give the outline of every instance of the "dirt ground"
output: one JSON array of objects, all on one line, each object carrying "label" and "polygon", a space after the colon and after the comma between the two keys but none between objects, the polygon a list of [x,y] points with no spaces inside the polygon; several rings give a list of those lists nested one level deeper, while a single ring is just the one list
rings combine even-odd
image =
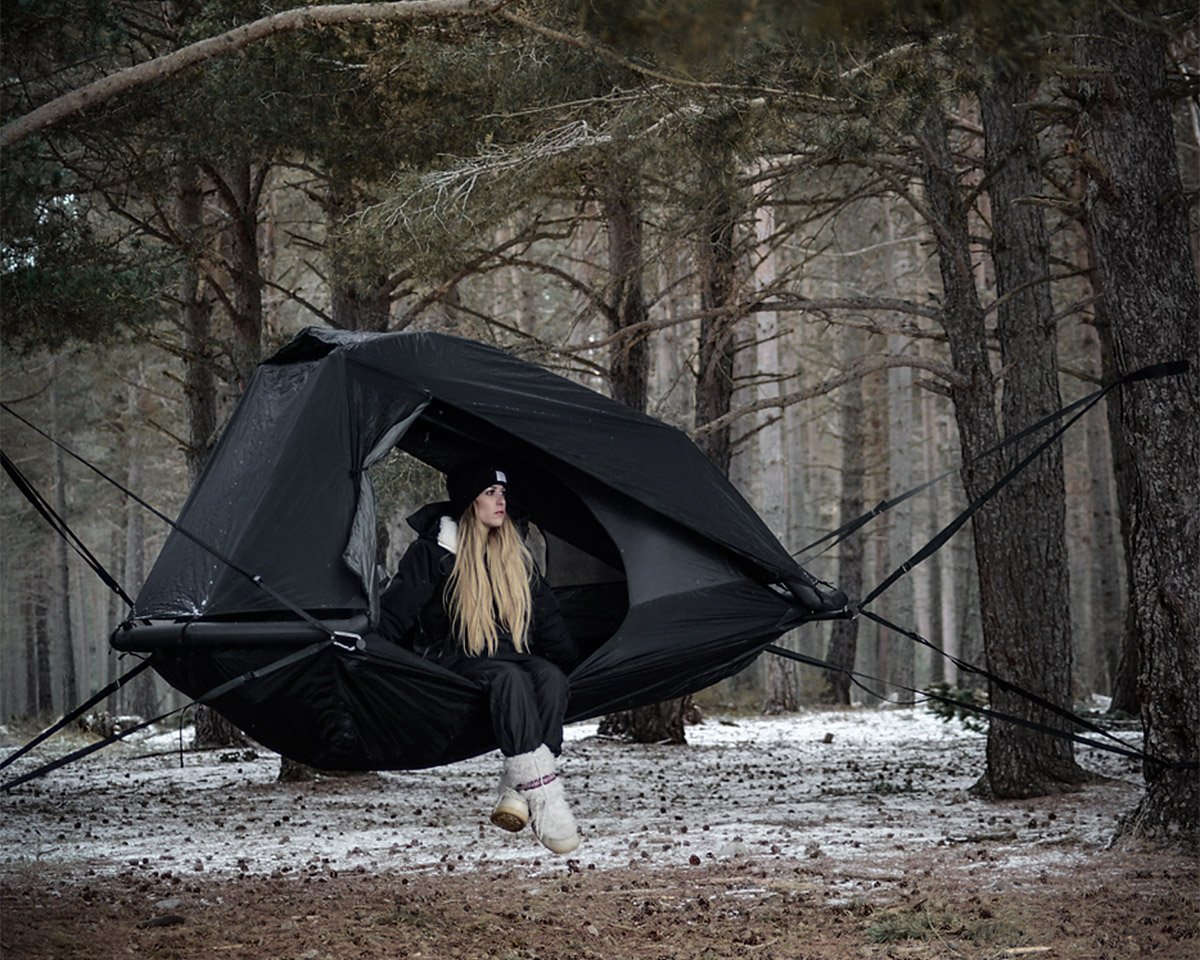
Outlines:
[{"label": "dirt ground", "polygon": [[[248,875],[226,880],[201,880],[185,876],[120,877],[117,884],[85,884],[51,869],[28,869],[8,879],[3,896],[2,955],[13,960],[251,957],[320,960],[328,958],[503,958],[507,960],[626,960],[756,958],[832,960],[871,957],[1007,958],[1014,957],[1195,959],[1200,953],[1195,865],[1173,857],[1129,850],[1099,854],[1078,874],[1011,879],[1007,890],[989,889],[962,866],[961,852],[947,850],[945,855],[889,860],[887,873],[871,880],[871,890],[846,898],[819,863],[741,860],[691,868],[588,870],[571,861],[553,873],[530,879],[519,870],[382,876],[356,872],[286,879]],[[979,844],[974,855],[986,864],[986,844]]]},{"label": "dirt ground", "polygon": [[1200,871],[1195,857],[1132,845],[1108,847],[1116,816],[1133,805],[1140,789],[1135,765],[1126,759],[1082,750],[1081,759],[1101,777],[1078,793],[1006,803],[984,802],[965,791],[981,769],[981,737],[914,711],[866,711],[769,719],[712,719],[689,732],[690,747],[633,747],[595,738],[594,726],[570,731],[563,768],[584,830],[584,845],[570,858],[553,857],[525,834],[509,835],[486,824],[496,757],[485,757],[443,768],[296,784],[276,784],[277,758],[265,753],[199,754],[159,756],[168,736],[65,769],[0,799],[0,956],[5,960],[245,957],[287,960],[490,957],[512,960],[626,960],[752,958],[835,960],[864,957],[1193,959],[1200,956]]}]

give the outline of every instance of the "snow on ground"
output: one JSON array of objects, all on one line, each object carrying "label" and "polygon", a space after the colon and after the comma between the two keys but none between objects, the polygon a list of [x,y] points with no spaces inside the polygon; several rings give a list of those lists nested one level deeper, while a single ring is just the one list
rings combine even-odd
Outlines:
[{"label": "snow on ground", "polygon": [[[965,863],[977,863],[980,885],[1000,885],[1008,874],[1068,871],[1106,843],[1119,814],[1133,805],[1140,793],[1138,764],[1130,759],[1084,748],[1078,751],[1084,766],[1110,777],[1073,794],[1027,801],[985,802],[965,792],[982,771],[984,737],[919,709],[808,711],[779,718],[711,717],[688,729],[689,746],[629,745],[596,737],[594,721],[568,727],[562,771],[585,837],[569,869],[682,866],[744,856],[830,866],[850,885],[894,880],[898,871],[935,847],[959,847]],[[431,770],[324,779],[312,784],[277,784],[278,758],[265,750],[183,753],[145,757],[178,746],[178,732],[170,731],[106,750],[0,797],[0,872],[36,863],[75,875],[224,876],[242,873],[314,878],[341,872],[516,870],[532,875],[563,870],[563,861],[538,846],[529,831],[508,835],[487,823],[500,766],[498,753]],[[37,752],[4,772],[19,773],[47,756]]]}]

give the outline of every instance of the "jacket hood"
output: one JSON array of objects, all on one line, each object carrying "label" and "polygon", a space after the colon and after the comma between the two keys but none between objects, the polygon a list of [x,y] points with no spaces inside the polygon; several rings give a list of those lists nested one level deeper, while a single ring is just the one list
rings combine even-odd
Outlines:
[{"label": "jacket hood", "polygon": [[442,517],[451,517],[450,501],[440,501],[425,505],[407,517],[406,522],[420,537],[435,540],[437,539]]}]

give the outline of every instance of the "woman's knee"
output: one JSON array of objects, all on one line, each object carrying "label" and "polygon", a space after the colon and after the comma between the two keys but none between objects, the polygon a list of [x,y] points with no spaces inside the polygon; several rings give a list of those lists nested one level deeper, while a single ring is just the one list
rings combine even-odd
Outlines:
[{"label": "woman's knee", "polygon": [[562,669],[550,661],[540,658],[532,658],[529,662],[529,673],[538,689],[549,689],[566,691],[569,685],[568,678]]},{"label": "woman's knee", "polygon": [[487,676],[486,684],[493,695],[510,696],[533,696],[536,686],[533,678],[516,663],[501,662],[496,663]]}]

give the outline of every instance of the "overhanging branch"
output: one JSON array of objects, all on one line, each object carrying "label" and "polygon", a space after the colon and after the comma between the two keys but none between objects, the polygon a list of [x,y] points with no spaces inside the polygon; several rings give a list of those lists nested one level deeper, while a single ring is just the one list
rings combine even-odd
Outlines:
[{"label": "overhanging branch", "polygon": [[401,2],[359,3],[302,7],[267,16],[161,56],[123,69],[56,98],[0,128],[0,147],[10,146],[89,108],[102,104],[119,95],[171,76],[210,59],[226,56],[276,35],[324,26],[426,19],[454,16],[482,16],[494,13],[500,4],[479,0],[405,0]]}]

